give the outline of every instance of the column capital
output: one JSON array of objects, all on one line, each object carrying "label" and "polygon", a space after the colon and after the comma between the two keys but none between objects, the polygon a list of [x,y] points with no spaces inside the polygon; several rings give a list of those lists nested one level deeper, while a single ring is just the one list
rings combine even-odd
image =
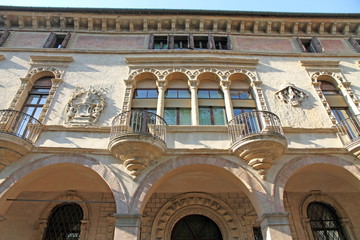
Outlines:
[{"label": "column capital", "polygon": [[188,83],[189,87],[192,88],[197,88],[198,84],[198,80],[189,80]]},{"label": "column capital", "polygon": [[156,84],[158,88],[166,88],[167,86],[167,81],[159,80],[155,82],[157,83]]},{"label": "column capital", "polygon": [[117,228],[118,227],[138,227],[140,223],[141,215],[133,214],[113,214],[114,219],[115,218]]},{"label": "column capital", "polygon": [[289,213],[287,212],[276,212],[274,213],[265,213],[260,217],[256,220],[263,226],[274,226],[287,225],[289,224],[288,217]]}]

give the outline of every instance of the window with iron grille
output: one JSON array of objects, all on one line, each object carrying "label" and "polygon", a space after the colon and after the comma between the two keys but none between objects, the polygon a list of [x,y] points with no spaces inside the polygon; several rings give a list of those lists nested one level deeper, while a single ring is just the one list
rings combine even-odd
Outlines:
[{"label": "window with iron grille", "polygon": [[307,214],[310,221],[310,224],[314,240],[345,240],[347,239],[345,235],[341,225],[340,220],[334,208],[327,204],[319,202],[313,202],[309,204],[307,210]]},{"label": "window with iron grille", "polygon": [[262,231],[261,233],[261,228],[259,227],[253,227],[254,239],[257,240],[263,240]]},{"label": "window with iron grille", "polygon": [[33,87],[29,93],[26,101],[24,105],[23,104],[22,112],[24,112],[28,114],[37,119],[38,119],[41,113],[50,91],[52,85],[51,78],[52,77],[44,77],[39,79],[35,82]]},{"label": "window with iron grille", "polygon": [[80,239],[81,223],[82,218],[83,220],[83,213],[82,208],[77,204],[71,203],[69,204],[62,204],[58,205],[52,210],[48,220],[47,226],[44,232],[43,239],[41,240],[76,240]]}]

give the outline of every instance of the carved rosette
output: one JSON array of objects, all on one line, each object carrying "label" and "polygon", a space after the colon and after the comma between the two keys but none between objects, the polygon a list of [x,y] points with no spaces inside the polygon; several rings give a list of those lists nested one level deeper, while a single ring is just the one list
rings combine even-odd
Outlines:
[{"label": "carved rosette", "polygon": [[282,101],[287,104],[291,104],[292,107],[300,106],[301,102],[307,97],[307,94],[300,90],[296,88],[293,84],[287,83],[280,87],[280,90],[275,93],[275,96]]},{"label": "carved rosette", "polygon": [[77,88],[74,92],[71,98],[66,106],[66,123],[70,125],[77,126],[85,126],[92,125],[96,124],[100,116],[102,111],[106,105],[105,100],[102,93],[103,89],[96,90],[92,86],[87,90],[81,88]]}]

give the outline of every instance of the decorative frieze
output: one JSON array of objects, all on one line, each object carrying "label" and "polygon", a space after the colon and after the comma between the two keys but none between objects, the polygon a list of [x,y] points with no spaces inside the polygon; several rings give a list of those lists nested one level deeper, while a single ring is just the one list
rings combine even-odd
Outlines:
[{"label": "decorative frieze", "polygon": [[[240,12],[236,15],[225,12],[223,15],[205,13],[200,17],[192,16],[191,18],[185,10],[171,17],[166,13],[170,10],[155,13],[148,10],[148,15],[144,16],[143,12],[131,10],[105,11],[100,14],[92,13],[93,14],[66,11],[67,12],[47,12],[46,10],[42,12],[37,12],[36,16],[23,11],[18,11],[13,9],[0,11],[0,27],[12,29],[27,30],[44,30],[88,32],[170,32],[172,33],[193,31],[201,33],[208,33],[208,32],[224,34],[234,34],[239,33],[243,34],[264,35],[282,35],[286,34],[297,35],[335,35],[348,36],[349,34],[358,35],[359,24],[356,18],[340,18],[335,21],[330,17],[314,18],[317,22],[311,22],[310,18],[306,16],[285,17],[271,15],[270,17],[245,14]],[[127,17],[122,17],[123,13]]]},{"label": "decorative frieze", "polygon": [[98,121],[102,111],[106,105],[104,97],[103,98],[104,89],[95,89],[92,87],[86,90],[78,87],[74,92],[71,98],[66,106],[66,123],[70,125],[77,126],[87,126],[96,124]]}]

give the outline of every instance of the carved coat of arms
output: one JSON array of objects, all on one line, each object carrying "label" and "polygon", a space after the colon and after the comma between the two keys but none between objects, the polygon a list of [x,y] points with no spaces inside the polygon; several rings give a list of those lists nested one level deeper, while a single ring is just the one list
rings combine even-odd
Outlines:
[{"label": "carved coat of arms", "polygon": [[79,126],[83,126],[94,125],[98,121],[102,111],[106,105],[105,100],[101,92],[102,89],[97,90],[91,87],[87,90],[81,88],[77,88],[74,92],[66,107],[66,123],[70,125]]}]

